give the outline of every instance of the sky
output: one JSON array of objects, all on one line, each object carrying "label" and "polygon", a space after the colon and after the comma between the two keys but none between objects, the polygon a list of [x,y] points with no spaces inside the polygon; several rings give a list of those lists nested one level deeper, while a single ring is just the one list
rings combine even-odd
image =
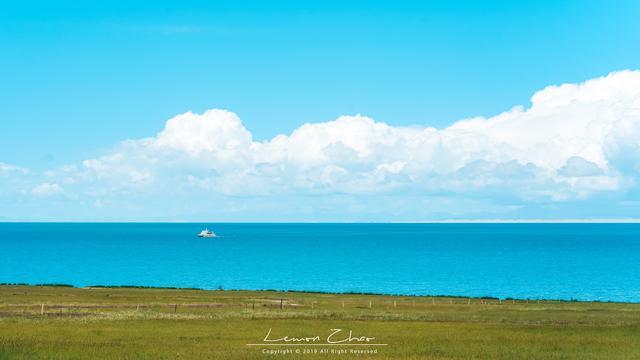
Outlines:
[{"label": "sky", "polygon": [[403,221],[504,218],[512,219],[635,218],[640,210],[638,179],[639,99],[640,29],[637,25],[640,3],[633,1],[486,1],[180,1],[97,1],[85,4],[75,1],[0,2],[0,220],[21,221]]}]

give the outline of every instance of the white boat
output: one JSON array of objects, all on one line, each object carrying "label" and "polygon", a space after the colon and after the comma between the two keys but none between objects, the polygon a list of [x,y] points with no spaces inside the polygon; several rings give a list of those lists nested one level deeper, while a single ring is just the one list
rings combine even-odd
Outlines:
[{"label": "white boat", "polygon": [[214,232],[209,230],[206,227],[206,229],[201,231],[198,235],[198,237],[208,238],[212,238],[217,236]]}]

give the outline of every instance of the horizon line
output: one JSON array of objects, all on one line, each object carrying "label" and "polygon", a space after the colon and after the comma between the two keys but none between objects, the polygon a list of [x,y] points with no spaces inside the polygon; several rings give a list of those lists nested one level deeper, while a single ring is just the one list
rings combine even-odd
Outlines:
[{"label": "horizon line", "polygon": [[640,223],[640,218],[622,218],[600,219],[583,219],[578,218],[574,219],[457,219],[435,220],[400,220],[378,221],[293,221],[209,221],[183,220],[83,220],[0,220],[0,223],[145,223],[170,224],[174,223],[195,224],[201,223],[210,224],[306,224],[445,224],[449,223],[453,224],[496,223],[604,223]]}]

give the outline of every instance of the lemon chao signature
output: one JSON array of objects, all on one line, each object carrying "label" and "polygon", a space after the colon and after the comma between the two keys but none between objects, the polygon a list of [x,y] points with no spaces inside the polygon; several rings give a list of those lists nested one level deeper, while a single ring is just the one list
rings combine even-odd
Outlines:
[{"label": "lemon chao signature", "polygon": [[[352,329],[347,332],[342,329],[335,328],[330,330],[330,333],[324,338],[327,344],[354,343],[365,343],[370,342],[375,339],[375,337],[363,336],[354,336]],[[284,336],[277,338],[272,338],[272,328],[269,329],[263,340],[264,343],[276,343],[280,342],[285,343],[317,343],[322,341],[324,339],[320,335],[300,337]]]}]

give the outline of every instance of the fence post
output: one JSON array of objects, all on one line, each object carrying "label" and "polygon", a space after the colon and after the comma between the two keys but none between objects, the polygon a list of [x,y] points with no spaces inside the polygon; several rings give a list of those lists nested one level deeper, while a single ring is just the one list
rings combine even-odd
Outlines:
[{"label": "fence post", "polygon": [[397,306],[396,300],[394,300],[393,304],[395,309]]},{"label": "fence post", "polygon": [[41,304],[41,315],[44,315],[44,304]]},{"label": "fence post", "polygon": [[280,309],[283,309],[283,300],[281,297],[280,302]]},{"label": "fence post", "polygon": [[369,303],[369,307],[371,310],[372,306],[372,300],[370,300]]},{"label": "fence post", "polygon": [[345,308],[345,303],[343,299],[342,302],[342,308]]}]

